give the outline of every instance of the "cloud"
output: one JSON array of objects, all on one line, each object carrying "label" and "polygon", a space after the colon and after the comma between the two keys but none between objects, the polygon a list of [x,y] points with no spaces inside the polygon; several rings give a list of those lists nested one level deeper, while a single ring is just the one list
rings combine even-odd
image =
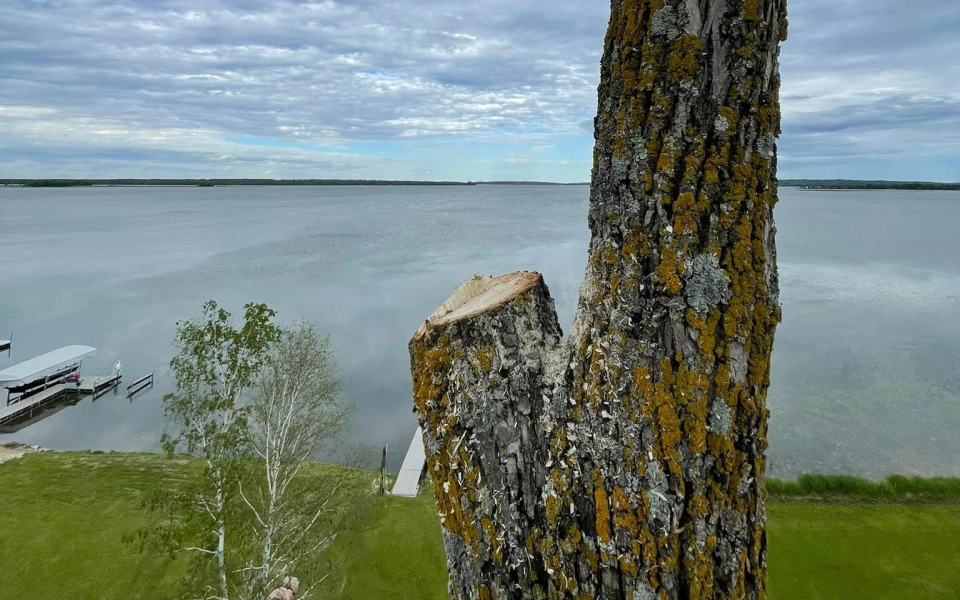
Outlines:
[{"label": "cloud", "polygon": [[[382,177],[468,179],[525,178],[522,165],[542,178],[585,181],[589,175],[599,61],[609,8],[604,2],[500,0],[467,3],[435,0],[356,0],[305,2],[274,0],[6,0],[0,7],[0,176],[215,176],[222,173],[292,177]],[[889,0],[810,0],[791,4],[791,33],[782,53],[784,121],[781,165],[784,176],[816,176],[823,163],[867,174],[883,172],[890,161],[931,154],[942,167],[919,170],[915,178],[959,178],[957,147],[948,140],[959,138],[960,65],[949,57],[960,56],[960,5],[924,0],[910,4]]]}]

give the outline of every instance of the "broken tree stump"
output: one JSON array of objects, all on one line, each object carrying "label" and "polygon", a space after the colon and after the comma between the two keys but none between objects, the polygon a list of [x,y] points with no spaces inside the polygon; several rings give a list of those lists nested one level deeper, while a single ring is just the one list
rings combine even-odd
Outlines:
[{"label": "broken tree stump", "polygon": [[477,277],[463,284],[439,310],[420,328],[409,345],[413,363],[415,405],[422,424],[428,471],[432,480],[444,531],[451,581],[458,598],[470,598],[478,580],[503,594],[528,582],[526,541],[533,532],[546,472],[543,468],[549,454],[539,429],[547,415],[544,404],[551,393],[558,365],[554,364],[562,335],[550,295],[539,273],[517,273],[497,278]]},{"label": "broken tree stump", "polygon": [[780,131],[778,49],[787,32],[783,0],[614,0],[601,71],[589,221],[592,237],[587,270],[572,331],[564,341],[547,287],[538,273],[521,273],[466,281],[423,325],[410,342],[415,407],[423,432],[428,464],[444,532],[452,596],[456,599],[692,600],[766,597],[765,472],[767,413],[765,404],[774,331],[780,317],[773,217],[776,200],[776,139]]}]

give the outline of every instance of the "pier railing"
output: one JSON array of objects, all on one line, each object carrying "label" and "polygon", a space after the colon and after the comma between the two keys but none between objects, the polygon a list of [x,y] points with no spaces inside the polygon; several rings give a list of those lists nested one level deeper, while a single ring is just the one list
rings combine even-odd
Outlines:
[{"label": "pier railing", "polygon": [[127,388],[127,395],[130,397],[138,393],[154,383],[154,373],[152,372],[132,382]]}]

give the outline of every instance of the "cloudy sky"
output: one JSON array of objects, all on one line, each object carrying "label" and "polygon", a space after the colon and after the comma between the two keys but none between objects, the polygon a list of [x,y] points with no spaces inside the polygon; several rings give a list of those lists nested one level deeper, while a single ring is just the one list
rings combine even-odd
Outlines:
[{"label": "cloudy sky", "polygon": [[[504,179],[586,181],[589,175],[600,54],[610,4],[602,0],[304,0],[0,0],[0,177],[319,177],[462,180]],[[784,133],[780,144],[781,177],[839,177],[960,181],[960,2],[951,0],[791,0],[790,37],[782,52]]]}]

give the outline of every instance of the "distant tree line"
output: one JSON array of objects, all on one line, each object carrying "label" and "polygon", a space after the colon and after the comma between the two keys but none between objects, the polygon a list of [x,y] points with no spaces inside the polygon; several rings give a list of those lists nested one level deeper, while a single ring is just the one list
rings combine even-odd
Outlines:
[{"label": "distant tree line", "polygon": [[4,181],[4,185],[20,185],[26,187],[71,187],[90,186],[94,185],[93,182],[64,180],[51,180],[29,181],[19,182],[15,180],[12,180],[8,182]]},{"label": "distant tree line", "polygon": [[[271,179],[0,179],[0,185],[11,185],[29,187],[131,186],[195,186],[202,187],[225,186],[345,186],[349,185],[384,186],[406,185],[411,186],[464,186],[487,185],[588,185],[584,183],[563,184],[552,182],[528,181],[489,181],[467,182],[432,181],[382,180],[320,179],[289,179],[285,180]],[[858,180],[836,179],[780,179],[779,186],[811,189],[890,190],[960,190],[960,183],[908,181]]]},{"label": "distant tree line", "polygon": [[280,180],[273,179],[0,179],[0,185],[17,185],[27,187],[59,187],[100,186],[198,186],[202,187],[221,186],[292,186],[349,185],[385,185],[450,186],[477,185],[472,182],[380,180],[315,179]]},{"label": "distant tree line", "polygon": [[540,185],[563,186],[568,186],[589,185],[589,182],[582,182],[562,183],[558,182],[536,181],[503,180],[502,180],[498,180],[494,181],[478,181],[477,184],[482,185]]},{"label": "distant tree line", "polygon": [[960,190],[960,183],[921,182],[897,181],[867,180],[825,179],[780,179],[779,185],[785,187],[796,187],[810,189],[888,190]]}]

